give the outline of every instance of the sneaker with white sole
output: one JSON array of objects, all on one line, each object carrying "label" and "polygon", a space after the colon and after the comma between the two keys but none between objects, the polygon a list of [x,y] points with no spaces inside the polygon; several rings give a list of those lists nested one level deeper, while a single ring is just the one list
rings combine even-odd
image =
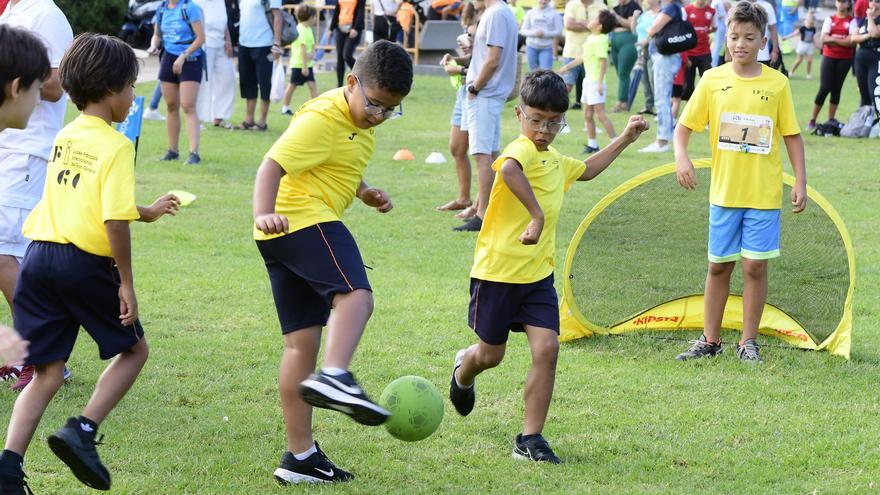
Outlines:
[{"label": "sneaker with white sole", "polygon": [[736,356],[742,361],[752,364],[764,362],[763,361],[760,355],[759,347],[755,339],[748,339],[743,342],[738,344],[736,350]]},{"label": "sneaker with white sole", "polygon": [[382,424],[390,417],[390,413],[372,401],[354,379],[353,375],[349,372],[334,376],[322,371],[313,374],[300,384],[300,390],[304,401],[315,407],[335,410],[344,413],[359,423],[370,426],[376,426]]},{"label": "sneaker with white sole", "polygon": [[643,153],[665,153],[669,151],[669,144],[659,145],[656,141],[645,147],[638,150],[638,152]]},{"label": "sneaker with white sole", "polygon": [[284,485],[302,483],[327,483],[352,481],[355,475],[340,468],[327,458],[325,454],[315,442],[316,451],[304,460],[297,460],[291,452],[286,452],[282,455],[280,464],[273,474],[278,483]]},{"label": "sneaker with white sole", "polygon": [[562,464],[563,461],[555,455],[548,442],[540,434],[532,435],[528,435],[525,439],[521,434],[517,434],[514,444],[513,453],[513,458],[521,460],[530,460],[536,462],[547,462],[553,464]]},{"label": "sneaker with white sole", "polygon": [[158,109],[152,109],[148,108],[148,109],[144,111],[143,118],[147,120],[160,121],[165,121],[166,119],[159,111]]},{"label": "sneaker with white sole", "polygon": [[467,349],[460,349],[456,355],[450,384],[449,395],[450,400],[459,414],[466,417],[472,411],[475,404],[475,395],[474,384],[466,388],[459,386],[455,376],[456,371],[462,363]]}]

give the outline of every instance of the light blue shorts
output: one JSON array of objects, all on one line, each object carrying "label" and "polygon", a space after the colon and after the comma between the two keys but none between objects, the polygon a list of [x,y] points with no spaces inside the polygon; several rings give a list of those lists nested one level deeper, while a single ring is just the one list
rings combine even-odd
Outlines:
[{"label": "light blue shorts", "polygon": [[506,97],[482,97],[478,95],[474,99],[466,98],[467,110],[467,128],[469,135],[469,154],[489,154],[500,151],[501,123],[501,117],[506,101]]},{"label": "light blue shorts", "polygon": [[780,256],[780,210],[763,210],[747,208],[732,208],[710,205],[710,218],[708,252],[709,261],[715,263],[733,262],[743,258],[755,260],[764,260]]},{"label": "light blue shorts", "polygon": [[465,107],[467,99],[467,95],[466,86],[463,85],[456,90],[456,99],[450,123],[450,125],[458,127],[463,130],[467,130],[465,112]]},{"label": "light blue shorts", "polygon": [[[566,85],[571,86],[575,86],[578,80],[583,78],[585,74],[585,69],[582,63],[563,74],[563,79]],[[575,59],[573,58],[563,57],[562,64],[566,65]]]}]

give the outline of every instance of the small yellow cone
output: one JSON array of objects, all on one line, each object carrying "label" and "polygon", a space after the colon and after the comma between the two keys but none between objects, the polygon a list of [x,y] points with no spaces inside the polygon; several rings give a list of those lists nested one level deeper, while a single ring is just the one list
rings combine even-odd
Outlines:
[{"label": "small yellow cone", "polygon": [[409,150],[404,148],[399,150],[394,154],[393,159],[396,160],[414,160],[414,156]]}]

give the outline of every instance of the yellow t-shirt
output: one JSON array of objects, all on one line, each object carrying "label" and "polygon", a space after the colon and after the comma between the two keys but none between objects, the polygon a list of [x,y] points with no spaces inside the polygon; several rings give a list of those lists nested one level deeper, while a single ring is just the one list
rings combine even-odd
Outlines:
[{"label": "yellow t-shirt", "polygon": [[[563,202],[564,192],[585,172],[586,166],[584,162],[561,154],[551,147],[546,151],[538,151],[532,141],[522,135],[506,147],[492,166],[497,173],[493,184],[488,206],[476,244],[474,264],[471,273],[471,277],[489,281],[523,284],[539,281],[553,273],[554,267],[556,224]],[[518,240],[531,220],[527,210],[506,185],[500,173],[503,162],[509,158],[516,160],[522,167],[545,217],[543,231],[536,245],[524,245]]]},{"label": "yellow t-shirt", "polygon": [[22,228],[24,236],[33,240],[73,245],[86,252],[100,256],[112,257],[104,223],[111,220],[136,220],[140,217],[135,202],[134,156],[135,152],[133,143],[99,117],[80,115],[57,134],[50,159],[42,198],[26,220]]},{"label": "yellow t-shirt", "polygon": [[[595,0],[588,6],[584,6],[581,0],[571,0],[565,5],[564,19],[569,18],[573,20],[586,21],[598,16],[599,12],[609,8],[600,0]],[[576,58],[582,56],[582,48],[584,43],[590,35],[590,31],[577,32],[566,29],[564,30],[565,44],[563,51],[563,57],[572,58]]]},{"label": "yellow t-shirt", "polygon": [[583,62],[585,70],[585,77],[589,80],[594,82],[599,81],[601,59],[607,59],[609,52],[609,38],[607,34],[595,34],[588,37],[586,41],[583,45]]},{"label": "yellow t-shirt", "polygon": [[[289,221],[289,231],[293,232],[319,223],[339,220],[344,210],[351,204],[373,151],[375,130],[357,128],[352,121],[342,87],[329,91],[306,103],[296,111],[288,128],[272,147],[265,156],[277,162],[285,171],[280,183],[275,205],[275,212],[286,216]],[[276,237],[280,234],[266,235],[254,226],[253,236],[257,241]]]},{"label": "yellow t-shirt", "polygon": [[800,131],[797,121],[788,79],[778,71],[763,66],[761,75],[754,78],[743,78],[736,75],[729,63],[706,72],[699,82],[679,121],[682,125],[701,133],[709,123],[712,164],[710,202],[718,206],[763,209],[780,209],[782,200],[782,164],[780,150],[784,145],[783,136],[798,135]]}]

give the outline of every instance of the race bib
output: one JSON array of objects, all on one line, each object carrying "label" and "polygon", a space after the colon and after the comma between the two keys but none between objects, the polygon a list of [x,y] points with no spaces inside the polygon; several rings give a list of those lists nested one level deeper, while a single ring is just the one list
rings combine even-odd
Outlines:
[{"label": "race bib", "polygon": [[724,112],[721,116],[721,120],[719,128],[718,149],[746,153],[769,154],[772,146],[773,122],[771,118],[764,116]]}]

